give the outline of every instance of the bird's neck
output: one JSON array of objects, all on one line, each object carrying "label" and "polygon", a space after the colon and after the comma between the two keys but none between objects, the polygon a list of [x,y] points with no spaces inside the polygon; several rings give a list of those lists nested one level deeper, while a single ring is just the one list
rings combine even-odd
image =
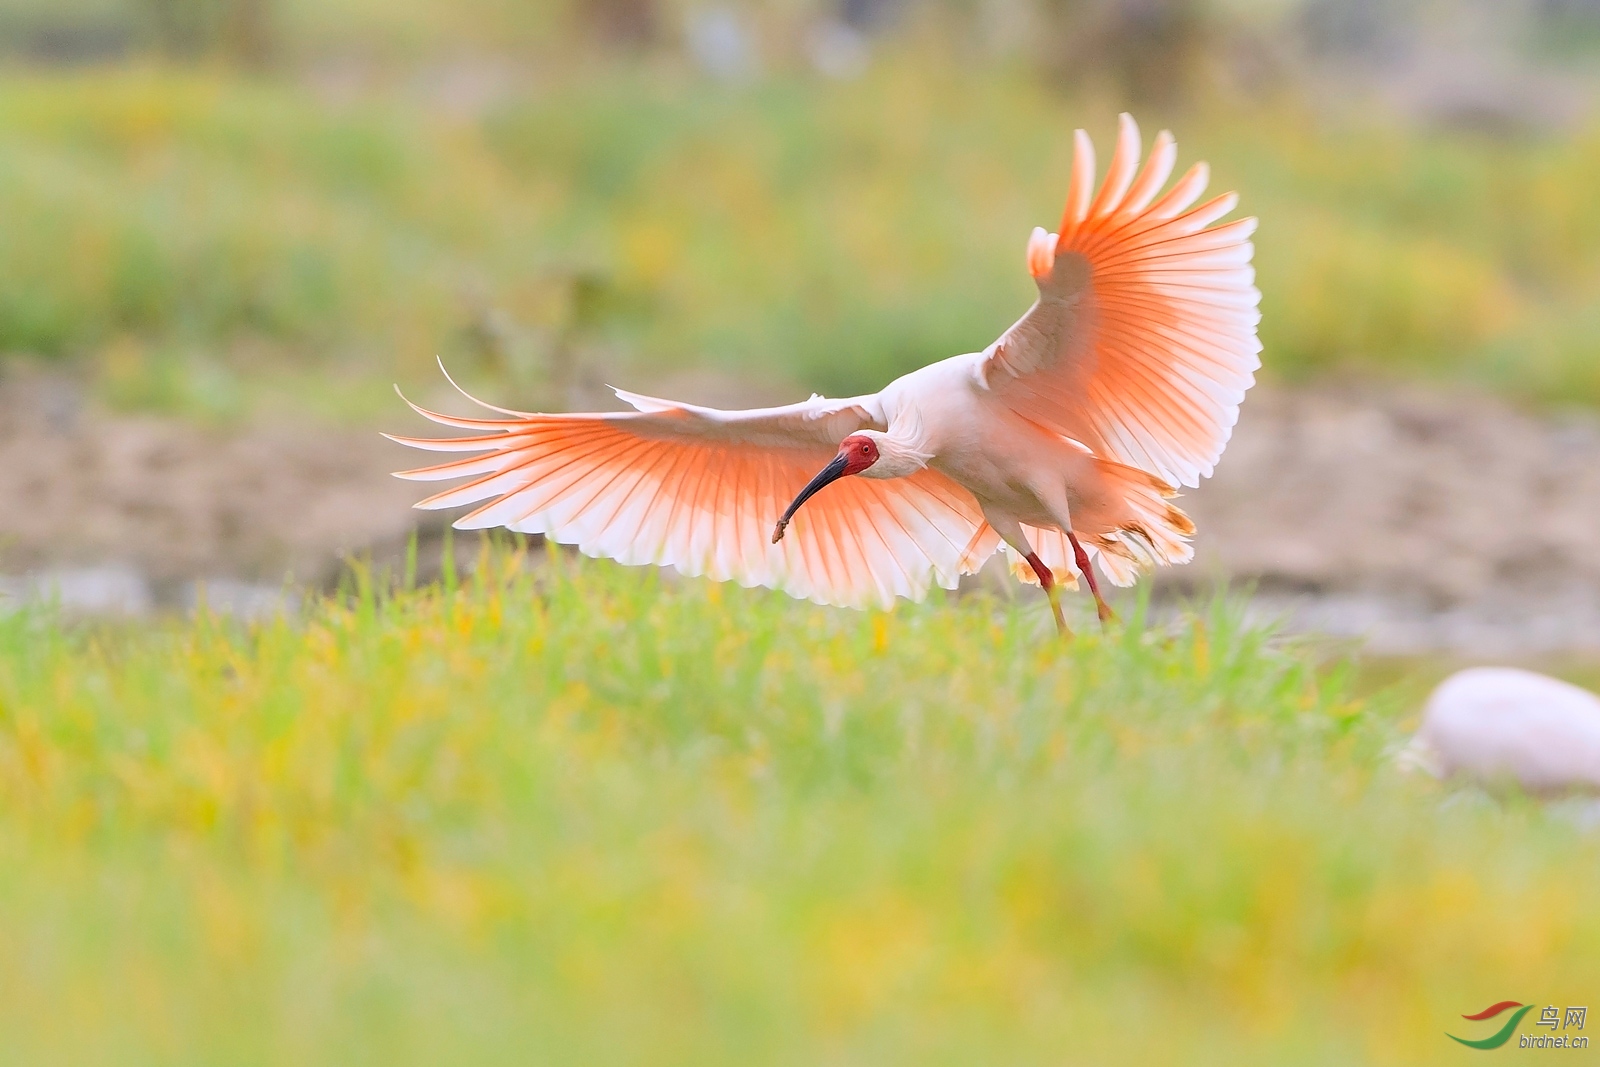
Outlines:
[{"label": "bird's neck", "polygon": [[910,476],[925,468],[933,454],[924,448],[919,426],[897,419],[890,427],[888,433],[876,432],[870,434],[878,444],[880,457],[873,465],[862,472],[863,477],[886,479]]}]

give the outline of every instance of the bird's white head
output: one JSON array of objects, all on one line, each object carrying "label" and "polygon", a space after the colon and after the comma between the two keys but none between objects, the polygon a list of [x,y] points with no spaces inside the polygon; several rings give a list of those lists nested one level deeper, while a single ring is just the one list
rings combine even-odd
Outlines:
[{"label": "bird's white head", "polygon": [[773,544],[781,540],[788,524],[801,506],[824,487],[841,478],[854,475],[883,479],[907,476],[926,466],[928,455],[884,432],[873,430],[862,430],[843,439],[836,455],[799,493],[778,521],[772,538]]}]

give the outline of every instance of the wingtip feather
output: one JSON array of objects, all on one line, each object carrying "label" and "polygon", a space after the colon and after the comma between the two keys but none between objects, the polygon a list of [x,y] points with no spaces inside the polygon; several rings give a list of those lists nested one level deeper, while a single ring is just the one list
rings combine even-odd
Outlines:
[{"label": "wingtip feather", "polygon": [[1086,219],[1093,191],[1095,170],[1095,156],[1092,142],[1085,130],[1077,128],[1074,132],[1074,151],[1071,176],[1065,210],[1059,232],[1063,241]]},{"label": "wingtip feather", "polygon": [[456,382],[445,366],[440,356],[436,356],[436,361],[441,371],[451,386],[464,397],[473,403],[487,410],[523,419],[536,417],[537,413],[528,412],[506,408],[489,403],[478,398],[468,392]]}]

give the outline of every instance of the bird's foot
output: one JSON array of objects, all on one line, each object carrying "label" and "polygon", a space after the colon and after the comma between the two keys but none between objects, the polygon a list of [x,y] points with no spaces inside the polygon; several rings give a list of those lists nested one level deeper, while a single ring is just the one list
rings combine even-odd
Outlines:
[{"label": "bird's foot", "polygon": [[1101,595],[1091,564],[1085,551],[1073,532],[1069,528],[1067,535],[1074,553],[1075,561],[1079,570],[1083,575],[1096,603],[1098,616],[1103,628],[1107,627],[1116,617],[1114,612]]},{"label": "bird's foot", "polygon": [[1066,623],[1060,601],[1059,594],[1052,588],[1049,600],[1059,635],[1064,639],[1070,640],[1074,636],[1072,631]]},{"label": "bird's foot", "polygon": [[1060,635],[1065,638],[1072,638],[1072,632],[1066,623],[1060,603],[1060,593],[1052,572],[1036,553],[1030,551],[1025,555],[1025,559],[1033,570],[1046,594]]}]

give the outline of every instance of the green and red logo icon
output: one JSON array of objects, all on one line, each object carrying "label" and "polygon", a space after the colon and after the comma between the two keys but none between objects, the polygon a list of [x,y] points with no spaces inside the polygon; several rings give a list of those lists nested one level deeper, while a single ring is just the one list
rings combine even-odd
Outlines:
[{"label": "green and red logo icon", "polygon": [[1524,1005],[1519,1002],[1507,1000],[1496,1003],[1481,1011],[1473,1014],[1463,1015],[1464,1020],[1477,1021],[1490,1019],[1512,1009],[1517,1009],[1497,1032],[1485,1038],[1474,1040],[1458,1037],[1452,1034],[1445,1035],[1458,1042],[1469,1047],[1488,1050],[1498,1048],[1507,1043],[1515,1032],[1523,1017],[1532,1009],[1533,1005]]}]

